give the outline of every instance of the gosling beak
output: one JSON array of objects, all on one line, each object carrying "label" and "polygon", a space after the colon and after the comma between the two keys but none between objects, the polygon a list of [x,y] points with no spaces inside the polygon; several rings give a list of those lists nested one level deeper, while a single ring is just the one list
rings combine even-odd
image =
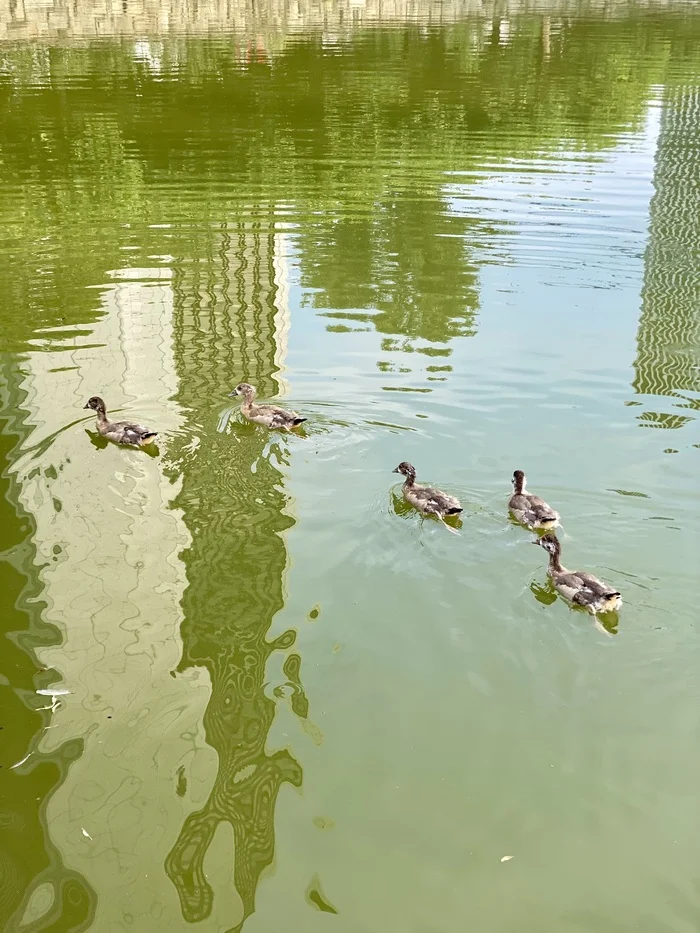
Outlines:
[{"label": "gosling beak", "polygon": [[83,409],[88,409],[90,408],[89,404],[85,404],[83,407]]},{"label": "gosling beak", "polygon": [[391,472],[394,473],[398,473],[400,472],[398,468],[396,468]]},{"label": "gosling beak", "polygon": [[234,389],[234,391],[230,392],[227,397],[233,398],[237,397],[237,393]]},{"label": "gosling beak", "polygon": [[537,546],[540,546],[540,539],[536,539],[536,540],[531,541],[531,543]]}]

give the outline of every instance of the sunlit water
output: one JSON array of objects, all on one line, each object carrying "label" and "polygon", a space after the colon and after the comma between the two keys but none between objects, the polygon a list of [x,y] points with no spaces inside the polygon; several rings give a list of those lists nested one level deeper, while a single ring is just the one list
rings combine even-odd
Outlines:
[{"label": "sunlit water", "polygon": [[[700,470],[700,20],[691,4],[596,4],[373,6],[170,7],[126,4],[103,9],[87,4],[0,7],[0,334],[3,403],[0,595],[4,638],[0,659],[0,929],[27,933],[213,931],[408,931],[698,933],[698,818]],[[545,553],[505,513],[515,467],[562,513],[563,563],[597,573],[623,591],[624,610],[597,628],[588,614],[569,610],[547,583]],[[401,459],[463,500],[460,536],[404,508],[393,469]],[[243,378],[309,417],[296,437],[244,425],[228,392]],[[82,405],[94,393],[161,432],[153,455],[104,444]]]}]

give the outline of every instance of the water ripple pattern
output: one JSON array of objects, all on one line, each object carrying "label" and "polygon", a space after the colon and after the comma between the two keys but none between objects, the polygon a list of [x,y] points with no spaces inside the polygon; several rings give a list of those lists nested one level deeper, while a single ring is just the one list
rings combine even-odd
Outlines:
[{"label": "water ripple pattern", "polygon": [[[203,933],[272,931],[483,930],[487,933],[637,929],[689,933],[697,929],[697,676],[699,383],[698,320],[700,14],[688,0],[495,0],[188,2],[0,3],[0,686],[0,927],[8,933],[164,933],[196,925]],[[599,624],[562,601],[546,575],[546,555],[506,513],[514,469],[560,513],[563,562],[610,580],[623,594],[623,610]],[[394,469],[402,460],[464,504],[453,533],[407,506]],[[245,421],[229,391],[241,381],[308,418],[294,433],[268,432]],[[152,450],[122,449],[101,438],[84,402],[97,393],[116,417],[139,419],[159,432]]]}]

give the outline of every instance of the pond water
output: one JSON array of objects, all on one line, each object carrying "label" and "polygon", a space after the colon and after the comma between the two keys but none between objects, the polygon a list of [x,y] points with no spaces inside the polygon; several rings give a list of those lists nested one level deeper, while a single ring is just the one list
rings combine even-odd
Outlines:
[{"label": "pond water", "polygon": [[[0,5],[0,328],[2,416],[0,735],[0,928],[12,933],[215,931],[570,933],[697,933],[700,917],[698,877],[700,504],[700,17],[693,3],[424,3],[110,4]],[[600,622],[567,607],[546,581],[546,555],[506,513],[515,468],[562,514],[563,563],[599,574],[624,593],[623,611]],[[403,459],[465,504],[458,535],[404,507],[393,468]],[[242,379],[309,418],[298,435],[271,434],[243,422],[229,391]],[[92,394],[161,432],[152,454],[103,443],[83,406]]]}]

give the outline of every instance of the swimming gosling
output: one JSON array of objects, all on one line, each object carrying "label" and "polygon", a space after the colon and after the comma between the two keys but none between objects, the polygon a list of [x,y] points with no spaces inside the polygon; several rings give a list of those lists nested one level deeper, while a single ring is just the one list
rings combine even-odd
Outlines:
[{"label": "swimming gosling", "polygon": [[526,477],[522,470],[516,470],[512,476],[513,493],[508,502],[509,509],[518,522],[523,524],[532,530],[539,529],[553,529],[559,524],[560,514],[550,507],[544,500],[537,496],[526,492]]},{"label": "swimming gosling", "polygon": [[92,396],[83,408],[92,409],[96,412],[97,422],[96,426],[100,435],[116,443],[128,446],[137,447],[146,446],[152,444],[158,432],[152,431],[148,428],[137,423],[125,421],[115,422],[108,420],[104,401],[99,396]]},{"label": "swimming gosling", "polygon": [[456,515],[464,511],[458,499],[445,493],[441,490],[426,486],[421,486],[415,482],[416,472],[414,466],[407,462],[402,462],[392,471],[406,476],[402,489],[404,499],[424,515],[434,515],[440,519],[450,515]]},{"label": "swimming gosling", "polygon": [[304,417],[300,417],[296,412],[286,410],[277,406],[266,404],[261,405],[255,404],[256,389],[248,383],[240,383],[229,395],[229,397],[243,396],[241,411],[244,417],[249,421],[271,429],[280,429],[289,431],[308,420]]},{"label": "swimming gosling", "polygon": [[557,537],[550,532],[532,542],[542,547],[549,553],[548,574],[551,578],[557,591],[569,602],[586,608],[594,615],[598,612],[609,612],[619,609],[622,603],[621,594],[608,584],[591,574],[580,571],[571,571],[562,566],[560,561],[561,545]]}]

